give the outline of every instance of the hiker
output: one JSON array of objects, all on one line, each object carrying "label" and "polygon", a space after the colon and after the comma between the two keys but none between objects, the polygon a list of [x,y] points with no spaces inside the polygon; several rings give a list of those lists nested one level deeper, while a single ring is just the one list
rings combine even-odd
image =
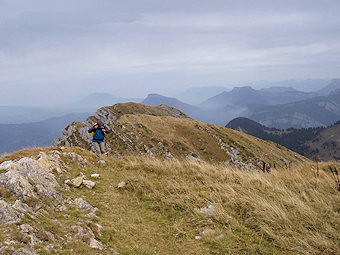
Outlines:
[{"label": "hiker", "polygon": [[105,144],[104,140],[105,138],[105,134],[111,133],[110,132],[110,131],[104,124],[101,120],[98,120],[94,125],[94,126],[87,131],[90,133],[92,133],[93,140],[92,138],[94,148],[98,158],[101,158],[102,154],[105,153]]}]

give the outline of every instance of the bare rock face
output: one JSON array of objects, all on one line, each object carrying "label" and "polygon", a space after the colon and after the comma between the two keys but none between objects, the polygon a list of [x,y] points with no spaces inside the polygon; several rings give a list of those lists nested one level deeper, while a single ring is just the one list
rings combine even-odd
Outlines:
[{"label": "bare rock face", "polygon": [[71,226],[71,229],[76,232],[75,237],[81,240],[86,243],[92,248],[96,249],[103,250],[104,247],[103,246],[99,241],[95,239],[95,236],[93,232],[90,228],[86,227],[83,227],[79,225],[75,225]]},{"label": "bare rock face", "polygon": [[24,215],[15,210],[15,209],[6,202],[4,200],[0,200],[0,222],[4,224],[12,224],[21,222],[22,218],[23,220]]},{"label": "bare rock face", "polygon": [[88,202],[81,198],[76,198],[78,199],[73,200],[69,198],[68,197],[67,202],[70,206],[71,205],[75,206],[78,210],[83,211],[89,211],[94,212],[98,209],[96,208],[95,208],[90,204]]},{"label": "bare rock face", "polygon": [[[82,198],[73,199],[67,198],[68,204],[87,214],[87,222],[80,219],[76,226],[70,227],[53,218],[56,213],[66,211],[70,208],[65,206],[62,194],[62,189],[56,180],[61,181],[58,177],[58,175],[68,176],[65,170],[66,162],[69,163],[71,159],[75,161],[82,167],[87,167],[87,161],[79,155],[75,153],[61,154],[57,149],[46,153],[42,152],[36,157],[25,157],[18,160],[6,161],[0,164],[0,187],[7,190],[6,195],[6,201],[0,198],[0,224],[6,225],[6,229],[3,234],[5,241],[0,244],[0,254],[35,254],[43,252],[56,253],[55,248],[60,248],[66,236],[72,242],[74,237],[77,238],[90,248],[103,250],[104,246],[95,236],[102,236],[103,228],[100,224],[93,224],[96,235],[88,225],[89,220],[98,218],[95,213],[98,209],[94,207]],[[50,232],[44,229],[44,225],[40,223],[40,217],[44,217],[44,220],[52,222],[60,227],[64,231],[59,233]],[[84,174],[80,172],[77,178],[81,179],[81,185],[91,188],[95,187],[95,182],[88,180]],[[63,213],[65,217],[70,215]],[[68,158],[64,163],[65,157]],[[13,200],[16,196],[17,200]]]},{"label": "bare rock face", "polygon": [[79,155],[73,152],[69,153],[64,153],[61,155],[68,157],[70,157],[73,161],[77,161],[78,165],[82,167],[82,168],[86,168],[88,164],[87,160],[83,158]]},{"label": "bare rock face", "polygon": [[36,199],[40,196],[50,198],[58,202],[62,202],[62,196],[56,191],[59,187],[52,170],[60,171],[60,165],[54,161],[56,159],[46,160],[49,156],[45,153],[41,152],[36,159],[26,157],[21,159],[18,161],[7,161],[0,164],[0,170],[5,170],[5,173],[0,174],[0,186],[5,188],[15,196],[19,197],[20,199],[25,200],[32,198]]}]

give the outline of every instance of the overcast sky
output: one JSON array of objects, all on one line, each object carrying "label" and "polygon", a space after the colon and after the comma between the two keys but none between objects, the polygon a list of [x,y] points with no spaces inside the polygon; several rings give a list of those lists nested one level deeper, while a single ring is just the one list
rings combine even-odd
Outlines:
[{"label": "overcast sky", "polygon": [[118,96],[131,97],[144,97],[147,93],[154,92],[165,94],[173,94],[192,86],[229,86],[262,80],[276,80],[339,77],[340,63],[340,0],[284,0],[280,1],[254,0],[69,0],[0,0],[0,105],[20,105],[63,102],[77,96],[81,96],[94,92],[107,92]]}]

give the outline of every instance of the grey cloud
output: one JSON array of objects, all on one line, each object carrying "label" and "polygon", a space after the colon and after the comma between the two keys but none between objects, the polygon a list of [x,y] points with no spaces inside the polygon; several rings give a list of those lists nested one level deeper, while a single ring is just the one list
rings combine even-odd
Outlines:
[{"label": "grey cloud", "polygon": [[125,96],[134,92],[139,95],[154,91],[162,92],[198,85],[226,85],[256,80],[323,77],[330,78],[337,76],[340,62],[340,2],[327,0],[323,1],[309,0],[268,1],[184,0],[140,0],[110,1],[74,0],[70,1],[22,0],[1,0],[0,8],[0,86],[5,88],[8,95],[1,94],[0,99],[6,102],[20,86],[27,86],[29,93],[44,96],[58,84],[58,93],[71,97],[80,92],[88,93],[98,90],[97,85],[101,83],[100,90]]}]

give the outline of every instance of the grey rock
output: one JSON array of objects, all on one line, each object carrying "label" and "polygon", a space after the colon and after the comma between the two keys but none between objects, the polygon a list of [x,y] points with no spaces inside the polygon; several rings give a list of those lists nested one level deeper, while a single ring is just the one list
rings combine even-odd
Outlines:
[{"label": "grey rock", "polygon": [[100,242],[93,238],[91,238],[89,242],[89,246],[92,248],[99,249],[99,250],[103,250],[103,246]]},{"label": "grey rock", "polygon": [[41,240],[38,239],[35,234],[36,232],[36,230],[28,224],[23,224],[19,226],[20,230],[20,232],[23,236],[24,238],[29,240],[30,245],[33,246],[39,243],[41,243]]},{"label": "grey rock", "polygon": [[87,188],[92,189],[95,185],[96,183],[92,181],[88,180],[83,180],[83,183]]},{"label": "grey rock", "polygon": [[66,211],[68,209],[64,204],[62,205],[58,208],[58,211]]},{"label": "grey rock", "polygon": [[51,232],[47,231],[45,231],[45,233],[48,238],[48,240],[52,241],[53,242],[57,241],[56,240],[55,237]]},{"label": "grey rock", "polygon": [[86,217],[95,219],[99,218],[93,213],[91,212],[87,214],[84,216]]},{"label": "grey rock", "polygon": [[28,224],[24,224],[20,225],[21,232],[24,233],[30,234],[35,232],[35,230]]},{"label": "grey rock", "polygon": [[77,161],[77,164],[83,168],[85,168],[89,165],[88,164],[87,160],[81,157],[80,155],[73,152],[69,152],[71,153],[63,153],[63,156],[68,157],[70,157],[73,161]]},{"label": "grey rock", "polygon": [[0,254],[12,254],[14,250],[14,248],[6,245],[4,247],[3,245],[0,249]]},{"label": "grey rock", "polygon": [[195,157],[194,156],[189,154],[189,155],[186,156],[186,158],[190,161],[196,162],[200,162],[203,160],[199,159],[201,158]]},{"label": "grey rock", "polygon": [[205,207],[200,209],[200,213],[204,215],[206,217],[210,218],[215,216],[216,212],[215,207],[212,205],[207,206],[209,207]]},{"label": "grey rock", "polygon": [[32,208],[28,206],[28,205],[24,203],[20,200],[16,200],[14,204],[12,205],[13,209],[14,209],[19,212],[24,214],[28,214],[31,217],[35,219],[36,219],[36,214],[32,209]]},{"label": "grey rock", "polygon": [[24,217],[25,216],[14,209],[14,208],[5,201],[4,200],[0,200],[0,222],[4,224],[12,224],[21,222],[21,221]]},{"label": "grey rock", "polygon": [[95,225],[97,228],[97,232],[99,236],[102,236],[102,233],[104,230],[103,226],[99,225],[101,224],[95,223]]},{"label": "grey rock", "polygon": [[94,212],[98,209],[95,208],[86,201],[81,198],[78,198],[74,200],[74,204],[79,210],[84,211],[88,210],[92,212]]},{"label": "grey rock", "polygon": [[83,180],[84,180],[82,176],[79,176],[75,178],[70,181],[71,182],[69,183],[75,187],[80,187],[83,182]]},{"label": "grey rock", "polygon": [[30,249],[28,248],[21,248],[19,249],[12,254],[13,255],[37,255],[37,253],[36,253]]},{"label": "grey rock", "polygon": [[14,195],[24,200],[32,198],[38,199],[41,196],[50,198],[57,202],[61,201],[62,199],[61,195],[57,192],[58,184],[53,173],[54,170],[60,167],[55,158],[49,156],[45,153],[40,153],[37,159],[25,157],[15,162],[11,161],[1,165],[5,167],[7,172],[0,174],[0,186],[5,188]]},{"label": "grey rock", "polygon": [[58,220],[55,219],[51,221],[55,222],[54,223],[60,226],[62,226],[62,223]]},{"label": "grey rock", "polygon": [[216,235],[218,233],[214,230],[210,229],[204,229],[206,230],[202,231],[201,235],[205,237],[212,236]]},{"label": "grey rock", "polygon": [[122,181],[124,182],[120,182],[117,186],[120,190],[121,189],[125,187],[126,186],[126,182]]},{"label": "grey rock", "polygon": [[98,163],[104,165],[107,163],[103,160],[99,160]]},{"label": "grey rock", "polygon": [[52,253],[54,252],[55,254],[55,250],[53,245],[51,244],[48,245],[44,248],[47,252]]},{"label": "grey rock", "polygon": [[91,177],[94,178],[99,178],[100,175],[98,174],[91,174]]}]

